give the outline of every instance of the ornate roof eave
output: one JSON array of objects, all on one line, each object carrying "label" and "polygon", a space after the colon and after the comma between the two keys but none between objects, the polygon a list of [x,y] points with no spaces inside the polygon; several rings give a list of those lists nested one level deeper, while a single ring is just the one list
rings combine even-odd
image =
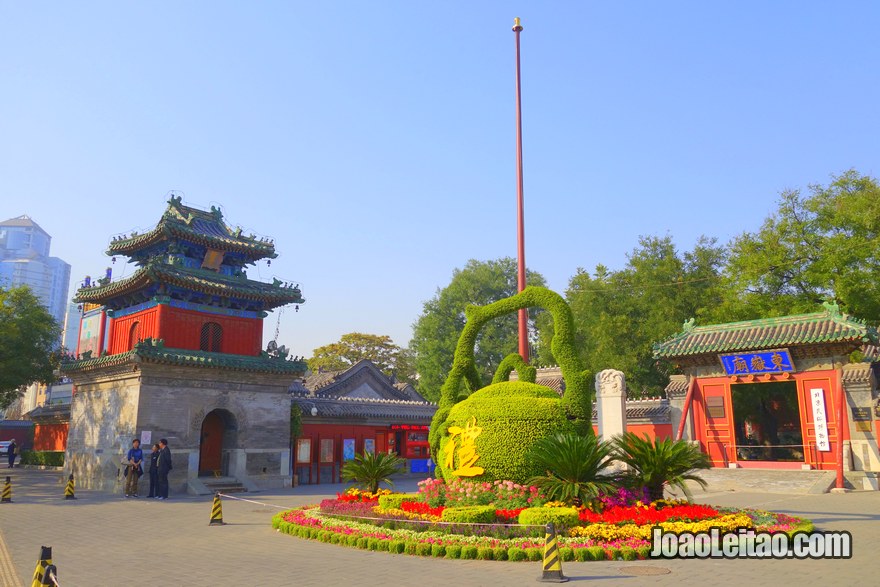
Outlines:
[{"label": "ornate roof eave", "polygon": [[866,344],[877,344],[878,334],[876,329],[839,311],[832,305],[827,305],[824,312],[695,327],[692,320],[685,323],[684,330],[665,341],[652,346],[654,359],[667,359],[682,363],[696,361],[701,364],[709,357],[715,362],[717,354],[786,347],[803,356],[815,356],[828,355],[832,350],[837,354],[843,349],[855,350]]},{"label": "ornate roof eave", "polygon": [[106,252],[107,255],[124,255],[129,256],[141,249],[174,237],[187,239],[210,248],[243,254],[255,261],[264,258],[277,258],[273,243],[250,238],[232,235],[226,238],[205,234],[189,228],[164,216],[155,228],[145,233],[130,237],[114,239]]},{"label": "ornate roof eave", "polygon": [[129,363],[148,363],[225,369],[237,371],[288,374],[292,376],[301,376],[307,368],[305,362],[270,356],[266,353],[256,356],[240,355],[165,347],[162,340],[147,339],[138,343],[133,350],[123,353],[63,362],[61,368],[62,373],[73,373],[100,370]]},{"label": "ornate roof eave", "polygon": [[295,287],[284,286],[277,280],[271,284],[243,278],[232,278],[207,270],[178,267],[158,262],[150,262],[127,278],[95,287],[79,289],[74,298],[75,303],[87,302],[100,304],[117,297],[133,293],[153,283],[164,283],[223,297],[235,297],[240,299],[261,301],[273,306],[305,302],[301,295],[301,290]]}]

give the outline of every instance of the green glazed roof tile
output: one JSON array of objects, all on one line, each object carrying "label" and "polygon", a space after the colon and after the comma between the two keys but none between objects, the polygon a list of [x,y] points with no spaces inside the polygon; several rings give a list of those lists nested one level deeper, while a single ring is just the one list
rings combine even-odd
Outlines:
[{"label": "green glazed roof tile", "polygon": [[835,306],[828,305],[824,312],[703,326],[693,326],[692,322],[686,323],[683,331],[667,340],[653,346],[654,358],[674,359],[680,357],[802,345],[845,343],[853,343],[856,347],[866,343],[878,344],[877,330],[861,321],[840,313]]}]

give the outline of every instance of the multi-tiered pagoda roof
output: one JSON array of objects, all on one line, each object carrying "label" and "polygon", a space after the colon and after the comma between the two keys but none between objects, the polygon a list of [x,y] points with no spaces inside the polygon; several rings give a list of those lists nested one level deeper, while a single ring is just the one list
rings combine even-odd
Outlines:
[{"label": "multi-tiered pagoda roof", "polygon": [[219,209],[214,207],[208,212],[183,205],[179,197],[172,197],[166,210],[155,228],[144,234],[134,234],[112,239],[107,255],[126,255],[139,267],[132,276],[113,282],[101,280],[76,292],[75,302],[103,305],[112,310],[130,307],[158,296],[190,303],[217,306],[229,309],[260,312],[288,304],[304,303],[299,287],[276,279],[269,283],[248,279],[245,268],[261,259],[277,257],[273,241],[252,235],[242,236],[241,230],[227,226]]}]

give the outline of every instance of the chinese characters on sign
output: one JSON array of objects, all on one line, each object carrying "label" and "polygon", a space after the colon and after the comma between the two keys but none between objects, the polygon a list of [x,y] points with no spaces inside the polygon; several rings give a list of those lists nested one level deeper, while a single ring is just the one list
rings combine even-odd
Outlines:
[{"label": "chinese characters on sign", "polygon": [[785,349],[780,349],[751,353],[735,353],[723,355],[718,355],[727,375],[740,375],[793,372],[794,368],[789,351]]},{"label": "chinese characters on sign", "polygon": [[813,418],[814,430],[816,438],[817,450],[824,452],[830,451],[830,442],[828,436],[827,421],[823,389],[818,388],[810,389]]},{"label": "chinese characters on sign", "polygon": [[484,473],[484,468],[473,466],[480,456],[476,453],[475,441],[482,431],[482,427],[476,425],[475,417],[472,417],[464,427],[452,426],[448,427],[449,440],[444,450],[445,454],[445,467],[451,470],[454,466],[454,459],[457,453],[458,459],[458,468],[451,472],[455,475],[468,477],[480,475]]}]

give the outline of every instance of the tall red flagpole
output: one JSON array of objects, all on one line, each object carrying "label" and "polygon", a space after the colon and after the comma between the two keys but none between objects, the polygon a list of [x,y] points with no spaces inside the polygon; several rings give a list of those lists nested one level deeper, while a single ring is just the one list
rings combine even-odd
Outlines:
[{"label": "tall red flagpole", "polygon": [[[518,291],[521,292],[526,286],[526,275],[524,233],[524,206],[523,183],[522,146],[521,86],[520,53],[520,34],[523,29],[517,16],[514,20],[513,30],[515,34],[516,60],[516,114],[517,174],[518,253]],[[520,309],[518,313],[519,353],[525,362],[529,362],[528,327],[528,314],[527,309]]]}]

